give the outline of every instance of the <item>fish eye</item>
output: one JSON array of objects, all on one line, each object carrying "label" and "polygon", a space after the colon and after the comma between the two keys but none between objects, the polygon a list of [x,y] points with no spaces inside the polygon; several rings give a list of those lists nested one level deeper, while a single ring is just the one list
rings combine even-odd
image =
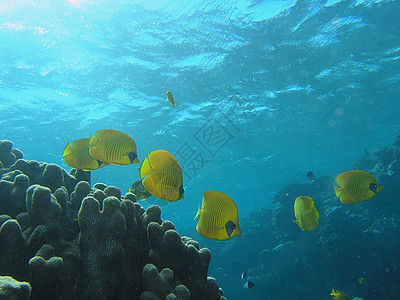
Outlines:
[{"label": "fish eye", "polygon": [[369,189],[375,193],[379,192],[377,191],[378,185],[376,183],[372,183],[369,185]]}]

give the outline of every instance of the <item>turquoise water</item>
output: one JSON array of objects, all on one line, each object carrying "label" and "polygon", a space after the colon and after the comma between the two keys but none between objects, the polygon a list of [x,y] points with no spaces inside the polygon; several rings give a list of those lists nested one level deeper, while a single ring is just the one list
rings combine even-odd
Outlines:
[{"label": "turquoise water", "polygon": [[[306,183],[306,173],[311,170],[318,176],[335,174],[351,167],[360,156],[390,144],[399,132],[400,50],[400,3],[396,1],[177,1],[109,1],[73,0],[65,1],[3,0],[0,4],[0,138],[10,140],[24,152],[24,158],[59,164],[69,170],[62,160],[62,152],[66,144],[80,138],[88,137],[103,128],[113,128],[129,134],[136,141],[140,161],[152,150],[166,149],[176,156],[184,172],[185,199],[163,207],[163,218],[171,220],[183,234],[192,230],[197,222],[193,220],[204,190],[219,190],[234,198],[239,210],[239,221],[248,217],[251,211],[272,207],[272,198],[284,186],[292,182]],[[92,184],[99,182],[118,186],[124,191],[139,177],[136,165],[123,166],[109,166],[92,172]],[[167,89],[174,95],[177,108],[165,101]]]}]

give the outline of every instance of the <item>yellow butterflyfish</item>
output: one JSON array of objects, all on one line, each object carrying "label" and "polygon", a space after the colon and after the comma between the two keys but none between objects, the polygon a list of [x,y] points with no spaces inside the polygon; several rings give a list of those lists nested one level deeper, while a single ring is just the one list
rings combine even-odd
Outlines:
[{"label": "yellow butterflyfish", "polygon": [[98,131],[97,131],[95,135],[91,136],[88,147],[90,155],[94,158],[101,161],[107,162],[114,165],[127,165],[135,163],[139,163],[137,156],[137,149],[135,141],[128,135],[120,131],[112,129],[103,129]]},{"label": "yellow butterflyfish", "polygon": [[171,202],[174,202],[184,198],[183,177],[181,168],[175,157],[166,150],[155,150],[148,154],[139,168],[139,176],[143,178],[142,183],[145,188],[153,195],[158,198]]},{"label": "yellow butterflyfish", "polygon": [[344,172],[338,175],[335,180],[337,186],[334,186],[334,190],[336,195],[342,203],[348,204],[361,202],[372,198],[376,196],[384,187],[380,185],[374,177],[369,173],[365,171],[359,170],[353,170]]},{"label": "yellow butterflyfish", "polygon": [[295,199],[294,206],[294,212],[296,220],[295,221],[298,226],[304,231],[313,231],[317,227],[319,220],[319,214],[314,204],[314,200],[312,198],[305,196],[300,196]]},{"label": "yellow butterflyfish", "polygon": [[94,158],[90,155],[88,146],[89,142],[89,138],[84,138],[75,141],[66,145],[63,151],[63,159],[66,164],[71,167],[77,169],[81,169],[85,171],[89,171],[98,169],[104,166],[108,165],[108,163]]},{"label": "yellow butterflyfish", "polygon": [[227,195],[221,192],[215,191],[207,191],[203,193],[203,199],[201,209],[200,207],[194,219],[199,218],[196,228],[197,231],[203,236],[210,239],[221,240],[225,240],[242,234],[239,228],[238,215],[238,210],[236,205],[232,199]]}]

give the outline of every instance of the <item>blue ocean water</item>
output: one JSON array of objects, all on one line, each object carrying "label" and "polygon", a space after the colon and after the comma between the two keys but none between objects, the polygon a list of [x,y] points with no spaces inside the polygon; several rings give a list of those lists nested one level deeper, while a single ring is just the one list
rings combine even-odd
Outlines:
[{"label": "blue ocean water", "polygon": [[[204,191],[215,190],[225,192],[235,200],[239,210],[239,222],[249,217],[251,212],[273,207],[272,198],[286,185],[293,182],[306,183],[306,173],[311,170],[317,175],[335,175],[351,166],[361,156],[390,144],[399,132],[400,58],[400,7],[399,1],[269,1],[247,0],[219,1],[186,1],[56,0],[3,0],[0,4],[0,138],[10,140],[24,152],[24,158],[59,164],[69,170],[61,155],[66,144],[80,138],[89,137],[99,129],[112,128],[128,133],[136,141],[140,161],[152,150],[165,149],[175,155],[182,167],[184,174],[185,199],[162,207],[162,217],[173,222],[181,234],[190,233],[194,239],[202,239],[194,230],[195,216]],[[92,172],[92,184],[99,182],[119,186],[124,192],[139,177],[136,165],[110,166]],[[177,104],[176,110],[166,100],[166,90],[171,90]],[[246,245],[239,246],[237,256],[246,256]],[[219,248],[221,242],[205,241],[210,245]],[[223,285],[229,299],[235,299]]]}]

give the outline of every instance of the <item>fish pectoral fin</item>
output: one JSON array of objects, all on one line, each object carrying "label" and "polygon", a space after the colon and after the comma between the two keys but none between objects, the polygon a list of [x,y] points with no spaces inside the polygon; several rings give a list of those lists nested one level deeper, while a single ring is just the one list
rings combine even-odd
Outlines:
[{"label": "fish pectoral fin", "polygon": [[196,215],[193,220],[195,220],[198,216],[200,218],[201,209],[200,204],[199,202],[199,206],[198,211]]},{"label": "fish pectoral fin", "polygon": [[304,231],[304,230],[300,224],[299,220],[291,220],[296,224],[297,224],[302,231]]},{"label": "fish pectoral fin", "polygon": [[320,216],[318,211],[315,207],[313,211],[313,216],[317,219],[319,220]]}]

